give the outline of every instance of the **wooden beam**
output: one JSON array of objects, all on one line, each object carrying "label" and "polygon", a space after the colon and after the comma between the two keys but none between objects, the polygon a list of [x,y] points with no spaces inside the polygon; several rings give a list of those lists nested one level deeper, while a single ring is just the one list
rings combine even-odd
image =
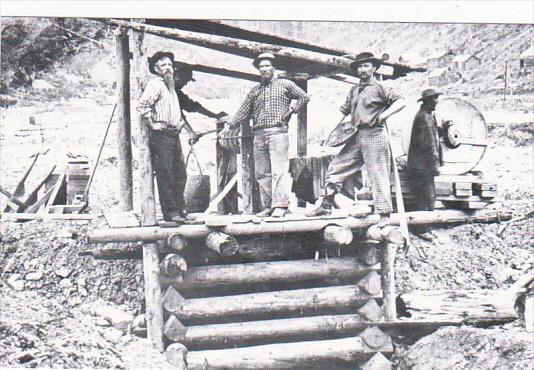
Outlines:
[{"label": "wooden beam", "polygon": [[46,191],[44,195],[40,198],[33,204],[28,207],[23,211],[26,213],[36,213],[39,209],[42,206],[49,200],[51,196],[55,189],[55,187],[53,187]]},{"label": "wooden beam", "polygon": [[249,121],[247,121],[241,124],[241,132],[243,137],[241,141],[241,150],[242,166],[241,170],[242,174],[242,192],[243,212],[246,214],[253,214],[257,211],[254,206],[257,202],[258,193],[255,185],[256,181],[254,173],[255,170],[254,157],[253,137],[251,133],[251,129]]},{"label": "wooden beam", "polygon": [[55,201],[58,194],[65,181],[67,175],[64,171],[58,178],[57,182],[54,186],[54,190],[50,197],[47,207],[46,212],[49,213],[50,211],[50,207],[53,206],[54,201]]},{"label": "wooden beam", "polygon": [[[33,157],[32,163],[30,165],[27,169],[26,171],[19,181],[17,185],[13,194],[15,197],[19,197],[24,195],[25,191],[25,182],[31,171],[35,165],[41,153],[42,152],[37,152]],[[11,209],[13,212],[17,212],[21,206],[17,207],[11,207],[9,204],[5,206],[4,212],[9,212]]]},{"label": "wooden beam", "polygon": [[190,351],[187,355],[187,364],[189,370],[212,368],[259,369],[286,369],[295,368],[299,369],[310,368],[315,368],[319,365],[323,368],[342,363],[348,363],[356,361],[365,361],[375,353],[380,352],[393,352],[392,340],[384,334],[382,338],[383,342],[380,347],[371,347],[365,340],[372,336],[378,338],[378,335],[366,331],[359,336],[339,339],[285,343],[229,349],[197,351]]},{"label": "wooden beam", "polygon": [[0,213],[0,219],[7,220],[19,221],[40,220],[71,220],[86,221],[95,219],[102,216],[102,214],[53,214],[19,213]]},{"label": "wooden beam", "polygon": [[7,202],[8,206],[15,210],[19,208],[20,207],[24,207],[25,205],[24,203],[17,198],[2,187],[0,185],[0,193],[7,197]]},{"label": "wooden beam", "polygon": [[[298,157],[305,157],[307,154],[307,104],[297,113],[297,153]],[[296,80],[297,85],[306,92],[308,91],[308,80]]]},{"label": "wooden beam", "polygon": [[190,267],[185,274],[176,278],[172,276],[161,277],[162,284],[171,284],[177,289],[194,289],[211,288],[247,284],[275,283],[282,281],[290,281],[294,282],[310,280],[317,280],[337,278],[355,278],[380,269],[380,265],[364,266],[355,257],[342,257],[317,260],[300,260],[284,261],[262,262],[201,267]]},{"label": "wooden beam", "polygon": [[[319,231],[328,225],[333,224],[352,229],[365,229],[377,223],[379,215],[370,215],[366,217],[360,218],[338,216],[310,218],[304,217],[300,218],[276,220],[272,219],[267,222],[253,222],[253,220],[231,223],[232,216],[228,216],[229,224],[217,228],[222,232],[236,236],[263,234],[282,234]],[[206,225],[199,224],[197,225],[184,225],[169,228],[151,227],[104,229],[96,229],[89,232],[88,237],[90,242],[97,243],[165,240],[171,233],[179,233],[187,238],[203,238],[212,230]],[[408,223],[413,225],[422,224],[460,224],[469,222],[490,223],[509,220],[512,216],[510,212],[482,211],[465,212],[460,210],[447,210],[437,211],[423,211],[407,212]],[[391,221],[392,225],[398,225],[398,214],[391,214]]]},{"label": "wooden beam", "polygon": [[117,140],[120,193],[119,202],[122,211],[129,211],[133,210],[133,184],[131,130],[130,105],[130,61],[129,38],[125,29],[121,29],[116,36],[116,46],[118,81],[118,119]]},{"label": "wooden beam", "polygon": [[382,297],[378,294],[373,295],[366,293],[357,285],[346,285],[331,287],[288,290],[204,298],[184,299],[172,286],[168,288],[163,303],[166,310],[170,313],[175,315],[180,320],[211,320],[223,317],[228,319],[238,317],[242,319],[246,317],[264,317],[275,314],[298,314],[306,311],[311,312],[334,308],[341,309],[349,309],[370,299]]},{"label": "wooden beam", "polygon": [[414,291],[402,294],[399,298],[406,313],[410,315],[411,319],[432,320],[468,320],[488,321],[492,320],[501,321],[512,321],[517,319],[517,314],[514,308],[515,293],[508,290],[438,290],[434,291]]},{"label": "wooden beam", "polygon": [[275,338],[278,341],[302,338],[318,338],[333,334],[340,335],[355,335],[360,333],[368,327],[378,324],[361,317],[357,314],[347,314],[345,315],[330,315],[268,320],[253,321],[193,326],[184,326],[174,315],[170,316],[166,323],[166,337],[172,341],[179,342],[186,346],[203,347],[216,345],[230,347],[259,342]]},{"label": "wooden beam", "polygon": [[392,243],[386,243],[383,246],[382,262],[383,270],[381,277],[384,304],[383,306],[385,319],[391,321],[396,319],[397,315],[396,300],[395,277],[395,261],[397,245]]},{"label": "wooden beam", "polygon": [[260,79],[259,75],[252,74],[244,72],[215,67],[204,65],[194,64],[190,64],[179,61],[183,64],[187,66],[193,70],[196,71],[209,74],[213,74],[226,77],[232,78],[236,78],[250,81],[259,83]]},{"label": "wooden beam", "polygon": [[[159,264],[158,245],[153,241],[147,241],[143,247],[143,267],[145,287],[145,295],[148,339],[157,350],[163,352],[164,348],[163,327],[164,326],[161,289],[159,281]],[[139,120],[138,143],[139,157],[141,226],[151,226],[156,224],[156,210],[154,181],[149,140],[150,134],[149,129],[145,121],[140,118]],[[136,46],[133,51],[134,61],[136,64],[137,79],[140,94],[143,91],[147,81],[146,74],[146,59],[144,56],[145,47],[142,41],[142,36],[135,33],[133,38],[136,42]]]}]

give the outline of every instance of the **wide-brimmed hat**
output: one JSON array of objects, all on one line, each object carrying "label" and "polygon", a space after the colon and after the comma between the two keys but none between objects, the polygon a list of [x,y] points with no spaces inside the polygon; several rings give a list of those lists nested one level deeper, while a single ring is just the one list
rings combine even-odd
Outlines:
[{"label": "wide-brimmed hat", "polygon": [[422,91],[421,99],[420,97],[417,101],[422,101],[430,97],[434,96],[438,96],[442,94],[443,93],[433,88],[429,88]]},{"label": "wide-brimmed hat", "polygon": [[175,76],[178,75],[183,75],[183,76],[188,78],[188,80],[192,81],[196,81],[193,77],[193,70],[190,65],[180,62],[174,61],[173,63],[173,67]]},{"label": "wide-brimmed hat", "polygon": [[361,53],[360,53],[355,56],[349,56],[350,58],[354,60],[350,65],[351,70],[352,69],[356,69],[358,65],[363,63],[370,62],[377,68],[381,66],[381,60],[375,57],[373,53],[367,52],[363,52]]},{"label": "wide-brimmed hat", "polygon": [[269,52],[265,52],[260,54],[254,59],[253,64],[256,69],[259,69],[259,63],[263,60],[270,60],[273,66],[275,66],[275,62],[276,58],[275,58],[274,54],[273,54]]},{"label": "wide-brimmed hat", "polygon": [[150,57],[148,59],[149,67],[149,71],[153,74],[157,74],[154,68],[156,63],[160,60],[166,57],[170,59],[173,63],[174,61],[174,54],[170,52],[160,51],[158,51]]}]

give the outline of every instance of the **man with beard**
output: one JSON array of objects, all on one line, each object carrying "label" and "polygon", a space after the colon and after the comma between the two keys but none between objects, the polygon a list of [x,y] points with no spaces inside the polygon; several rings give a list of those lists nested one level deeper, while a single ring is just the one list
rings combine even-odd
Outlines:
[{"label": "man with beard", "polygon": [[[407,163],[408,173],[408,177],[415,199],[415,210],[428,211],[433,211],[436,196],[434,176],[439,175],[439,167],[443,165],[442,154],[442,150],[439,137],[443,135],[453,122],[450,121],[444,122],[443,127],[438,127],[434,114],[435,109],[438,103],[438,99],[441,93],[434,89],[427,89],[422,92],[422,97],[417,101],[422,101],[421,106],[415,117],[413,122]],[[425,226],[415,226],[411,229],[422,238],[426,240],[431,240],[435,237]]]},{"label": "man with beard", "polygon": [[343,182],[350,177],[355,175],[365,164],[372,193],[375,213],[380,214],[379,227],[389,225],[389,216],[392,211],[390,181],[391,155],[387,130],[385,123],[389,117],[404,108],[405,104],[399,95],[387,89],[375,79],[374,74],[380,65],[380,60],[374,57],[372,53],[364,52],[356,56],[351,68],[356,69],[360,82],[351,89],[345,102],[340,109],[344,117],[351,114],[351,128],[348,139],[339,154],[334,157],[327,170],[325,192],[321,205],[307,216],[313,216],[330,215],[334,202],[334,197],[336,193],[341,191]]},{"label": "man with beard", "polygon": [[[143,121],[150,129],[150,140],[152,161],[156,174],[160,204],[164,220],[179,223],[183,223],[188,217],[185,211],[184,192],[187,176],[179,137],[180,129],[183,124],[180,104],[174,87],[173,68],[174,55],[169,52],[158,51],[148,60],[150,72],[157,77],[149,81],[139,100],[137,108]],[[195,139],[192,135],[191,140]]]},{"label": "man with beard", "polygon": [[[228,121],[228,127],[235,127],[252,118],[253,122],[255,174],[260,190],[260,198],[263,210],[257,215],[262,216],[282,217],[288,213],[288,198],[291,185],[291,177],[289,173],[288,146],[288,123],[292,114],[296,113],[308,103],[309,99],[306,93],[290,80],[275,78],[274,55],[270,53],[262,53],[255,59],[253,63],[260,73],[260,83],[251,90],[235,115]],[[295,99],[297,103],[291,107],[291,101]]]}]

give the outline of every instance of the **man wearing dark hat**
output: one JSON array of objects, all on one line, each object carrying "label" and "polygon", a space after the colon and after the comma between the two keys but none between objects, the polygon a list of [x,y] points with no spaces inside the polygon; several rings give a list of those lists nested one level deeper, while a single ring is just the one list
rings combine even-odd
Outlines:
[{"label": "man wearing dark hat", "polygon": [[[423,91],[422,96],[418,101],[422,101],[421,106],[415,117],[413,122],[407,163],[409,180],[415,199],[414,210],[429,211],[434,209],[435,197],[436,199],[434,177],[439,174],[439,167],[443,165],[440,138],[451,124],[451,121],[444,122],[443,127],[438,127],[434,114],[435,109],[438,103],[440,92],[431,88]],[[433,239],[433,236],[426,227],[415,226],[411,229],[424,239],[429,240]]]},{"label": "man wearing dark hat", "polygon": [[[228,121],[228,127],[235,127],[252,118],[253,123],[255,174],[260,190],[260,197],[263,210],[258,216],[266,216],[281,217],[288,213],[288,198],[291,186],[291,178],[289,172],[288,149],[288,123],[292,114],[296,113],[308,103],[309,99],[306,93],[293,82],[286,79],[279,79],[274,77],[275,69],[274,65],[275,59],[273,53],[262,53],[255,59],[253,63],[260,73],[260,83],[251,90],[235,115]],[[296,100],[296,104],[291,107],[291,100]]]},{"label": "man wearing dark hat", "polygon": [[150,72],[157,76],[148,82],[139,100],[137,108],[143,121],[150,129],[150,140],[152,160],[156,174],[160,203],[164,220],[180,223],[186,220],[185,204],[183,195],[187,177],[179,136],[183,121],[180,103],[174,87],[173,67],[174,57],[173,53],[158,51],[148,60]]},{"label": "man wearing dark hat", "polygon": [[334,157],[327,170],[325,192],[321,205],[308,216],[329,215],[334,204],[334,197],[336,193],[341,191],[343,182],[350,177],[355,175],[365,164],[369,181],[373,196],[374,212],[381,215],[378,225],[381,227],[389,224],[389,216],[392,211],[390,180],[391,155],[385,123],[389,117],[404,108],[405,104],[403,99],[397,94],[387,89],[375,79],[374,75],[381,62],[368,51],[357,55],[350,67],[356,70],[360,81],[358,85],[352,87],[345,102],[340,109],[344,117],[350,114],[352,127],[347,136],[347,140],[338,155]]}]

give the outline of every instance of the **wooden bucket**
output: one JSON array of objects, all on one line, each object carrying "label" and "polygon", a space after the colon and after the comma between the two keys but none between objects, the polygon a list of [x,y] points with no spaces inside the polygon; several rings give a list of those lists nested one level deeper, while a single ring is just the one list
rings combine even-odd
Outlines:
[{"label": "wooden bucket", "polygon": [[199,175],[188,175],[184,193],[184,197],[186,210],[190,213],[202,213],[208,208],[210,200],[210,179],[209,175],[204,175],[197,157],[192,146],[186,160],[186,167],[187,169],[191,154],[193,154],[199,170]]}]

